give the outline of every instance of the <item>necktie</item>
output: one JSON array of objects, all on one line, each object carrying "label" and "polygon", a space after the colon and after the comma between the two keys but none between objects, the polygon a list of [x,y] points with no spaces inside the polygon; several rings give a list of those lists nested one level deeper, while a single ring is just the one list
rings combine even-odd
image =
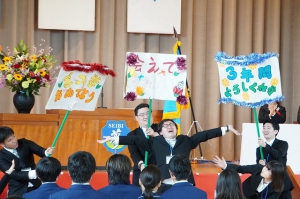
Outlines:
[{"label": "necktie", "polygon": [[20,158],[18,153],[16,149],[13,149],[13,154],[17,157],[18,157],[21,164],[21,167],[24,168],[25,168],[25,165],[22,159]]},{"label": "necktie", "polygon": [[18,153],[16,149],[13,149],[13,153],[16,157],[20,158],[19,157]]}]

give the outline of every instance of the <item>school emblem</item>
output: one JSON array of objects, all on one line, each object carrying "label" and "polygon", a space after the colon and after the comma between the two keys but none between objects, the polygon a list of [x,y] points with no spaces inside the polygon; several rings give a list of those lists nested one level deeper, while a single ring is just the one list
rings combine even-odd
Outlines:
[{"label": "school emblem", "polygon": [[[120,136],[126,136],[130,131],[130,130],[127,126],[124,120],[114,121],[116,120],[107,120],[107,122],[105,126],[101,129],[101,136],[103,140],[105,135],[106,136],[117,137]],[[111,142],[106,142],[104,145],[108,151],[113,153],[114,155],[123,151],[125,147],[124,145],[115,145],[114,141],[109,141]]]}]

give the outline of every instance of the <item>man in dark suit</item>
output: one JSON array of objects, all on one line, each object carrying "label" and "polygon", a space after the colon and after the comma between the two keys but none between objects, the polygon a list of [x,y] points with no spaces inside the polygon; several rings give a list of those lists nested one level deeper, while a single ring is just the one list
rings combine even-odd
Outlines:
[{"label": "man in dark suit", "polygon": [[56,181],[58,177],[61,172],[61,165],[59,161],[55,158],[51,157],[45,157],[41,159],[40,159],[36,166],[36,171],[38,178],[42,181],[42,185],[37,189],[23,195],[23,198],[28,199],[40,199],[42,195],[45,198],[49,198],[50,194],[61,191],[66,189],[59,187],[56,183]]},{"label": "man in dark suit", "polygon": [[24,138],[17,140],[12,129],[3,125],[0,129],[0,143],[3,147],[0,151],[0,169],[3,173],[10,168],[13,159],[15,163],[15,171],[12,172],[10,176],[11,178],[8,185],[9,193],[8,191],[8,196],[14,195],[21,196],[27,192],[29,192],[39,187],[41,184],[40,180],[37,178],[35,169],[34,154],[43,157],[53,153],[55,148],[50,147],[45,149],[33,142]]},{"label": "man in dark suit", "polygon": [[[225,126],[227,127],[222,127],[199,132],[190,137],[186,135],[177,135],[177,124],[171,119],[163,119],[158,125],[158,130],[159,134],[155,132],[153,136],[156,136],[152,139],[145,139],[141,136],[126,136],[114,137],[106,136],[104,140],[98,140],[99,143],[104,143],[108,141],[115,141],[116,144],[129,145],[137,145],[138,147],[151,152],[154,153],[156,161],[156,166],[161,170],[162,180],[166,180],[165,183],[169,182],[171,177],[169,172],[168,165],[170,160],[173,155],[177,155],[182,154],[189,158],[191,150],[197,147],[201,143],[213,138],[219,137],[226,134],[226,132],[232,131],[234,134],[241,135],[230,125]],[[192,173],[188,176],[188,181],[193,184],[195,184],[194,178]]]},{"label": "man in dark suit", "polygon": [[88,198],[99,199],[110,199],[110,197],[104,194],[93,189],[90,183],[91,178],[95,171],[96,167],[96,162],[92,154],[88,152],[84,151],[79,151],[74,153],[69,157],[68,162],[68,168],[69,174],[72,180],[72,184],[70,188],[66,190],[60,191],[50,195],[48,199],[84,199]]},{"label": "man in dark suit", "polygon": [[259,146],[256,150],[256,162],[265,165],[268,161],[275,160],[279,161],[281,163],[286,167],[287,158],[288,144],[286,141],[280,140],[276,138],[277,135],[280,129],[280,127],[278,123],[273,122],[269,120],[270,121],[265,121],[263,124],[263,129],[262,133],[265,139],[264,141],[262,138],[258,138],[258,143],[262,148],[263,153],[264,157],[264,160],[261,159],[260,151],[260,147]]},{"label": "man in dark suit", "polygon": [[131,168],[132,168],[130,159],[125,155],[123,154],[115,154],[109,158],[106,163],[106,169],[108,176],[109,185],[100,189],[99,192],[101,192],[107,195],[112,199],[137,199],[142,193],[140,188],[136,186],[130,184],[130,174]]},{"label": "man in dark suit", "polygon": [[193,186],[192,184],[187,181],[188,177],[192,171],[191,168],[190,161],[186,156],[182,155],[176,155],[171,158],[171,159],[169,163],[169,172],[173,181],[174,181],[174,185],[160,196],[165,199],[187,198],[202,199],[207,199],[207,193],[202,190]]},{"label": "man in dark suit", "polygon": [[285,123],[286,119],[286,111],[285,107],[281,106],[276,102],[271,102],[273,103],[266,104],[262,106],[259,110],[259,122],[261,123],[265,123],[263,122],[271,120],[272,122],[279,123]]},{"label": "man in dark suit", "polygon": [[[140,103],[134,110],[135,118],[139,125],[139,127],[132,131],[128,133],[128,136],[139,136],[144,137],[144,140],[146,140],[146,135],[148,134],[152,134],[157,131],[157,124],[152,124],[150,128],[147,128],[148,122],[148,117],[149,105],[145,103]],[[133,180],[132,184],[139,186],[139,177],[141,170],[143,170],[144,166],[145,154],[145,149],[140,147],[136,145],[129,145],[128,147],[130,154],[130,156],[134,164],[133,169]],[[155,165],[156,163],[154,155],[151,151],[148,151],[148,165]]]}]

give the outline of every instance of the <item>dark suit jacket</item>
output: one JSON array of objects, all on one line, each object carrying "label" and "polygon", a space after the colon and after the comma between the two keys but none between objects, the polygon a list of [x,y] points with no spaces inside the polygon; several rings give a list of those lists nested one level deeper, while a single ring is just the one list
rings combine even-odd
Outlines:
[{"label": "dark suit jacket", "polygon": [[10,179],[10,175],[6,173],[5,174],[2,178],[0,182],[0,195],[2,193],[8,183]]},{"label": "dark suit jacket", "polygon": [[[140,170],[138,167],[138,162],[143,161],[145,161],[145,149],[137,146],[138,145],[129,145],[128,147],[130,154],[130,156],[134,164],[133,169],[133,180],[132,184],[139,186],[139,180]],[[146,138],[144,134],[142,129],[140,127],[128,133],[128,136],[143,136],[146,141]],[[148,151],[148,165],[156,165],[155,157],[153,153],[154,152]],[[157,124],[152,124],[151,127],[156,133],[158,126]]]},{"label": "dark suit jacket", "polygon": [[120,184],[116,184],[118,185],[109,185],[99,190],[98,191],[103,193],[107,195],[112,199],[135,199],[139,197],[142,193],[140,188],[132,185]]},{"label": "dark suit jacket", "polygon": [[[259,192],[258,194],[256,190],[262,179],[261,175],[260,174],[264,166],[259,164],[254,165],[240,166],[233,164],[228,164],[227,167],[228,168],[235,170],[239,173],[249,173],[251,174],[242,184],[244,196],[247,198],[255,199],[259,199],[261,198],[261,194],[265,195],[266,194],[266,190],[268,190],[267,195],[268,194],[267,198],[270,199],[278,199],[281,193],[282,192],[275,192],[272,186],[273,186],[272,182],[268,185],[268,189],[266,187],[260,194]],[[284,180],[284,187],[283,191],[288,191],[293,189],[293,185],[289,178],[288,179],[288,175],[285,171]]]},{"label": "dark suit jacket", "polygon": [[57,192],[65,190],[65,189],[60,187],[55,183],[46,183],[44,184],[43,184],[37,189],[27,193],[23,195],[23,198],[28,199],[40,199],[41,197],[41,196],[46,199],[52,194]]},{"label": "dark suit jacket", "polygon": [[[0,150],[0,169],[3,173],[10,168],[13,158],[15,162],[15,171],[11,173],[11,180],[9,181],[8,188],[9,190],[8,195],[16,195],[21,196],[26,193],[28,186],[29,181],[37,188],[41,185],[40,179],[29,180],[28,173],[28,171],[21,171],[22,169],[30,167],[33,171],[35,169],[35,165],[33,153],[41,157],[45,157],[45,149],[41,147],[35,143],[29,140],[23,139],[18,139],[18,146],[17,151],[19,155],[20,159],[10,152],[5,149],[4,148]],[[20,163],[23,162],[24,166]]]},{"label": "dark suit jacket", "polygon": [[[268,157],[268,162],[274,160],[276,160],[281,163],[286,167],[287,158],[288,144],[286,141],[280,140],[276,138],[275,139],[272,145],[273,146],[266,144],[266,147],[262,147],[264,158],[267,160]],[[258,163],[261,158],[259,146],[256,150],[256,162]]]},{"label": "dark suit jacket", "polygon": [[71,185],[71,187],[69,189],[54,193],[49,196],[49,199],[110,199],[110,197],[105,194],[102,193],[93,189],[90,185],[86,185],[74,184],[76,185]]},{"label": "dark suit jacket", "polygon": [[176,183],[169,189],[161,195],[164,199],[185,198],[202,199],[207,199],[207,193],[200,189],[195,187],[188,182],[178,182],[180,183]]},{"label": "dark suit jacket", "polygon": [[[166,163],[166,156],[170,156],[170,147],[163,136],[158,136],[151,139],[146,139],[142,136],[119,136],[119,144],[130,145],[136,145],[144,150],[150,151],[154,152],[156,160],[156,166],[160,169],[162,176],[162,180],[170,178],[168,167]],[[201,142],[205,142],[209,139],[217,137],[222,136],[221,128],[217,128],[200,132],[199,132],[190,137],[185,135],[180,135],[176,137],[176,143],[173,149],[173,155],[177,155],[182,154],[189,158],[191,150],[197,147]],[[189,176],[188,181],[193,184],[195,184],[192,172]]]},{"label": "dark suit jacket", "polygon": [[270,111],[268,109],[268,104],[264,104],[259,110],[259,121],[260,123],[264,123],[266,121],[270,121],[270,120],[277,123],[285,123],[286,119],[286,111],[285,107],[278,105],[279,111],[278,109],[279,114],[276,114],[270,118],[269,115]]}]

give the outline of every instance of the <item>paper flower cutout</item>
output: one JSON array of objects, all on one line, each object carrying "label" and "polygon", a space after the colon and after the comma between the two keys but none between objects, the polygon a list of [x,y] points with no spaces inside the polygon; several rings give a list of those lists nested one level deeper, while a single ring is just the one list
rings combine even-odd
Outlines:
[{"label": "paper flower cutout", "polygon": [[134,54],[135,53],[130,53],[127,57],[127,64],[130,66],[135,66],[135,65],[137,62],[138,55]]},{"label": "paper flower cutout", "polygon": [[176,61],[175,62],[177,66],[177,69],[180,71],[186,70],[187,69],[186,64],[186,59],[183,57],[178,57]]},{"label": "paper flower cutout", "polygon": [[127,92],[126,96],[123,98],[126,99],[128,101],[135,101],[137,97],[136,93],[134,92]]}]

